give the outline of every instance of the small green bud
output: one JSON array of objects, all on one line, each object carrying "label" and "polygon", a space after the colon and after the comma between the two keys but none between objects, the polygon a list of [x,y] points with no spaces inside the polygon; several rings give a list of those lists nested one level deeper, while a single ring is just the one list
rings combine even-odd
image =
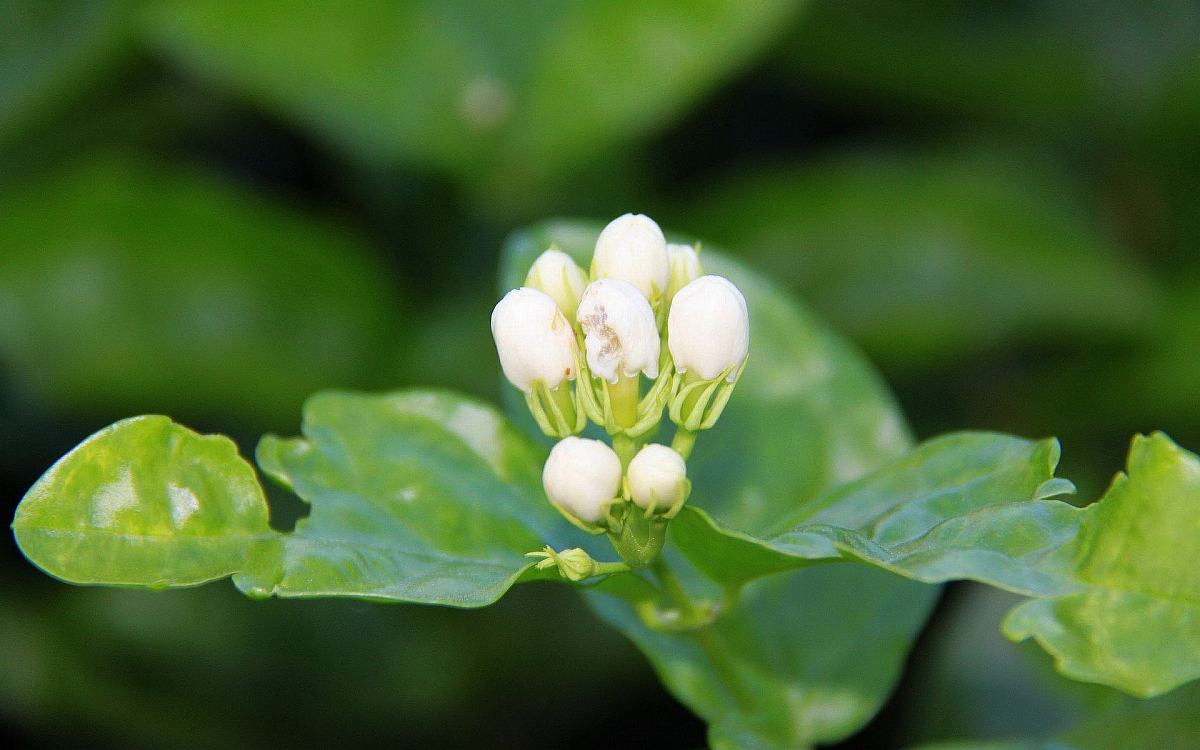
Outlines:
[{"label": "small green bud", "polygon": [[628,571],[629,567],[623,563],[597,561],[581,548],[572,548],[557,552],[549,544],[541,550],[527,553],[525,557],[544,558],[535,566],[539,571],[557,567],[560,576],[574,582],[578,582],[599,575],[606,575]]},{"label": "small green bud", "polygon": [[536,566],[540,571],[556,567],[561,576],[572,581],[580,581],[595,575],[597,563],[587,552],[580,548],[570,548],[557,553],[548,544],[543,551],[528,553],[528,557],[545,557]]}]

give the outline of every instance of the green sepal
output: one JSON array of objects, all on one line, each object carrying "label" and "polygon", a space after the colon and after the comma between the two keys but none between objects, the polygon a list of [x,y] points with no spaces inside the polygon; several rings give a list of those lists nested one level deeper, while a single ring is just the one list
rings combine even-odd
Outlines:
[{"label": "green sepal", "polygon": [[648,299],[655,316],[656,327],[658,331],[663,332],[665,328],[670,305],[670,299],[667,294],[667,290],[661,290],[652,281],[651,286],[652,293]]},{"label": "green sepal", "polygon": [[[646,439],[660,424],[663,411],[670,397],[674,372],[673,361],[665,350],[660,357],[659,374],[645,395],[640,398],[637,407],[637,419],[632,425],[622,426],[618,424],[614,414],[609,384],[605,379],[591,376],[590,371],[580,377],[577,391],[581,394],[580,403],[588,418],[601,427],[611,436],[624,435],[636,441]],[[586,378],[591,388],[582,385]]]},{"label": "green sepal", "polygon": [[[692,488],[692,484],[689,479],[683,478],[684,490],[679,499],[668,508],[661,516],[665,519],[671,519],[675,517],[683,507],[691,493]],[[651,508],[654,507],[652,502]]]},{"label": "green sepal", "polygon": [[630,502],[611,507],[612,521],[608,530],[608,537],[613,546],[624,561],[633,569],[642,568],[654,561],[660,553],[665,543],[668,523],[666,519],[645,513],[641,508]]},{"label": "green sepal", "polygon": [[[675,517],[683,507],[690,495],[692,488],[692,482],[685,477],[682,481],[684,485],[684,489],[679,499],[663,512],[657,506],[657,497],[652,497],[649,505],[643,509],[635,504],[646,518],[659,517],[669,520]],[[624,498],[631,501],[631,495],[628,485],[628,475],[622,478],[622,493]]]},{"label": "green sepal", "polygon": [[[566,381],[554,389],[550,389],[543,380],[533,383],[532,391],[525,395],[526,404],[542,432],[551,438],[560,439],[582,432],[588,421],[579,394],[580,388],[572,389]],[[570,406],[570,413],[565,410],[564,405]]]},{"label": "green sepal", "polygon": [[660,423],[663,411],[670,399],[674,370],[674,362],[667,347],[663,345],[660,355],[658,375],[647,392],[640,400],[638,406],[638,421],[625,432],[635,439],[643,439]]},{"label": "green sepal", "polygon": [[[580,519],[561,506],[551,501],[550,504],[570,523],[577,528],[591,535],[598,535],[606,532],[609,527],[607,524],[596,524]],[[623,502],[622,498],[615,498],[604,505],[604,509],[605,517],[608,518],[608,509],[614,503]]]},{"label": "green sepal", "polygon": [[[740,365],[732,366],[711,380],[696,380],[688,382],[686,373],[676,372],[672,378],[669,415],[673,423],[692,432],[709,429],[718,421],[745,369],[745,361]],[[736,374],[730,382],[729,377],[734,370],[737,366]]]}]

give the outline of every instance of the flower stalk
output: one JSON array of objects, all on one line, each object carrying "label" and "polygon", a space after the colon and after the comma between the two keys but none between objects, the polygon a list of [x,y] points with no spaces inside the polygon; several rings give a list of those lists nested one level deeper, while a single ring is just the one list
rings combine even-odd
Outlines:
[{"label": "flower stalk", "polygon": [[[640,379],[635,377],[619,377],[617,383],[608,388],[608,394],[611,405],[613,423],[618,428],[628,428],[634,426],[638,419]],[[624,429],[618,429],[613,435],[613,448],[620,459],[623,470],[628,468],[629,464],[637,450],[637,441]]]}]

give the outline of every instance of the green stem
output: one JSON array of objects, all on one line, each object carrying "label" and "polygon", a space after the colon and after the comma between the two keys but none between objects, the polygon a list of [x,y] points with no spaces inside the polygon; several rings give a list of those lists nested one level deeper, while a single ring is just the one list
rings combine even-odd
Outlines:
[{"label": "green stem", "polygon": [[[753,710],[753,694],[745,685],[738,671],[737,665],[724,648],[717,633],[710,624],[688,632],[694,639],[704,653],[739,708],[745,711]],[[663,557],[659,556],[652,564],[651,568],[665,596],[687,616],[692,616],[696,609],[690,597]]]},{"label": "green stem", "polygon": [[622,562],[597,562],[595,566],[593,576],[607,575],[612,574],[629,572],[631,570],[630,566]]},{"label": "green stem", "polygon": [[671,447],[687,461],[694,447],[698,433],[682,427],[678,427],[673,438]]},{"label": "green stem", "polygon": [[[687,396],[684,402],[683,409],[684,414],[690,413],[695,406],[704,388],[698,388]],[[684,374],[683,382],[684,388],[703,379],[692,369]]]},{"label": "green stem", "polygon": [[617,425],[624,427],[632,426],[637,420],[637,408],[639,397],[640,376],[629,377],[621,375],[615,384],[609,384],[609,392],[614,418]]},{"label": "green stem", "polygon": [[638,447],[635,441],[630,437],[623,433],[618,433],[612,436],[613,444],[613,448],[620,460],[623,471],[627,469],[630,462],[637,452]]},{"label": "green stem", "polygon": [[689,615],[694,612],[695,607],[686,590],[670,568],[664,557],[660,555],[653,562],[651,566],[653,572],[667,598],[676,606]]},{"label": "green stem", "polygon": [[754,708],[753,693],[744,685],[736,663],[724,648],[715,630],[710,625],[690,632],[706,655],[723,684],[727,687],[734,701],[742,711],[751,712]]},{"label": "green stem", "polygon": [[[640,382],[640,376],[627,377],[622,375],[618,377],[617,383],[608,385],[611,405],[615,424],[619,427],[629,427],[637,423]],[[621,461],[623,471],[637,452],[638,446],[634,440],[624,433],[618,433],[613,436],[613,447]]]},{"label": "green stem", "polygon": [[550,389],[549,394],[562,418],[561,423],[556,425],[561,437],[572,434],[576,431],[575,425],[576,419],[576,410],[570,387],[565,382],[556,389]]}]

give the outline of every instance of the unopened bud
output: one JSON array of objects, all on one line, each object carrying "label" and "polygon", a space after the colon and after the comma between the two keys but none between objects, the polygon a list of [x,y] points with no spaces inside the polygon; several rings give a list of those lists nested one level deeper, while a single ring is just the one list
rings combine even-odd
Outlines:
[{"label": "unopened bud", "polygon": [[535,382],[540,381],[553,390],[565,379],[574,379],[576,374],[577,346],[573,330],[553,299],[541,291],[524,287],[508,292],[494,309],[491,318],[491,328],[504,375],[515,386],[527,394],[531,393]]},{"label": "unopened bud", "polygon": [[700,277],[680,290],[673,300],[668,318],[668,346],[676,368],[679,372],[691,372],[705,380],[712,380],[728,370],[728,378],[732,383],[748,353],[749,335],[749,316],[744,296],[732,283],[723,277],[710,275]]},{"label": "unopened bud", "polygon": [[573,323],[580,299],[588,283],[586,275],[570,256],[560,250],[550,249],[542,253],[531,267],[526,278],[525,286],[540,290],[552,298],[567,319]]},{"label": "unopened bud", "polygon": [[666,291],[669,277],[669,261],[665,238],[659,226],[651,219],[645,215],[629,213],[613,220],[601,232],[596,243],[592,264],[592,274],[594,278],[609,278],[623,280],[633,285],[648,299],[656,299]]},{"label": "unopened bud", "polygon": [[600,566],[587,552],[580,548],[571,548],[556,552],[551,546],[547,545],[542,550],[526,554],[527,557],[538,557],[543,559],[535,566],[540,570],[545,570],[556,567],[561,576],[569,580],[579,582],[597,574]]},{"label": "unopened bud", "polygon": [[696,249],[692,245],[674,244],[667,244],[670,266],[670,273],[667,292],[667,299],[672,299],[679,290],[704,274]]},{"label": "unopened bud", "polygon": [[603,516],[604,505],[618,495],[622,472],[621,463],[615,452],[603,441],[573,437],[562,439],[552,449],[543,469],[543,487],[551,503],[566,513],[586,523],[597,524]]},{"label": "unopened bud", "polygon": [[686,477],[686,464],[681,455],[671,448],[660,444],[648,444],[639,451],[629,464],[627,478],[631,500],[642,508],[653,508],[659,512],[666,512],[682,504],[691,486]]},{"label": "unopened bud", "polygon": [[627,282],[615,279],[601,279],[590,284],[585,291],[579,307],[577,317],[584,332],[587,363],[593,373],[611,383],[616,383],[620,375],[635,377],[642,372],[652,379],[658,376],[658,363],[661,345],[654,314],[646,298],[633,286]]}]

